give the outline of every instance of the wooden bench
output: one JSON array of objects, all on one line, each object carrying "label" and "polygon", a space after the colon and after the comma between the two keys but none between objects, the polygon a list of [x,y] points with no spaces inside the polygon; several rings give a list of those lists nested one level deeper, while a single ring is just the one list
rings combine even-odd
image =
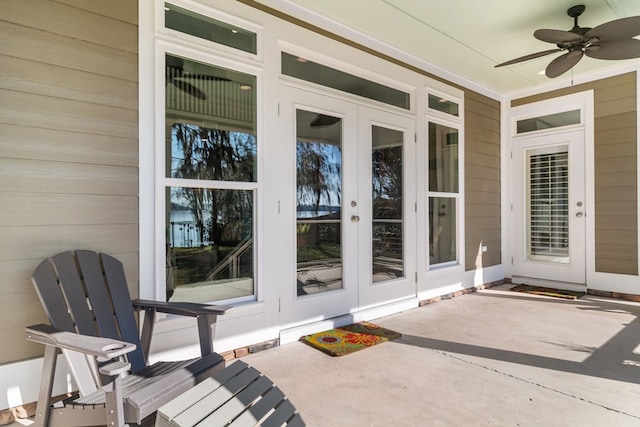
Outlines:
[{"label": "wooden bench", "polygon": [[293,427],[306,425],[293,405],[272,381],[255,369],[242,361],[237,360],[221,371],[208,378],[163,406],[157,411],[155,427],[229,426],[238,427],[261,425],[266,427],[287,425]]}]

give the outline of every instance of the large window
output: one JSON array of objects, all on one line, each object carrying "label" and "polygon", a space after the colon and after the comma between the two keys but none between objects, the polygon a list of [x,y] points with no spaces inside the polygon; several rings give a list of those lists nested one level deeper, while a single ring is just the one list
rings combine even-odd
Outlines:
[{"label": "large window", "polygon": [[256,125],[256,76],[166,53],[165,116],[165,194],[167,290],[167,300],[201,302],[239,299],[254,296],[254,254],[257,154]]},{"label": "large window", "polygon": [[459,147],[458,140],[459,134],[458,129],[437,123],[429,122],[428,127],[428,157],[429,173],[428,177],[429,183],[428,187],[429,227],[429,265],[448,263],[457,261],[457,202],[459,195],[459,168],[458,163]]}]

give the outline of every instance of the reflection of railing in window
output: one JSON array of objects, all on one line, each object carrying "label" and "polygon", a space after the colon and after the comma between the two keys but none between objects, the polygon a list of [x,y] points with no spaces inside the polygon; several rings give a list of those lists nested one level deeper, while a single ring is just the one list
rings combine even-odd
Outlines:
[{"label": "reflection of railing in window", "polygon": [[216,265],[207,276],[207,281],[216,280],[221,273],[227,270],[228,274],[227,278],[236,279],[240,277],[240,259],[248,250],[252,249],[253,243],[253,237],[246,237],[227,254],[223,260]]},{"label": "reflection of railing in window", "polygon": [[374,258],[390,258],[401,261],[402,257],[403,242],[402,235],[402,228],[403,220],[399,219],[373,219],[373,237],[374,235],[373,254]]},{"label": "reflection of railing in window", "polygon": [[372,242],[372,264],[373,282],[388,280],[403,276],[403,219],[373,219]]},{"label": "reflection of railing in window", "polygon": [[[179,68],[167,66],[167,81],[173,83],[166,86],[166,110],[176,110],[236,120],[241,122],[252,123],[254,119],[254,93],[246,83],[202,74],[186,74]],[[210,66],[212,72],[219,69]],[[202,95],[194,97],[194,91]],[[184,90],[185,87],[192,90]]]},{"label": "reflection of railing in window", "polygon": [[296,221],[297,227],[297,245],[298,249],[297,262],[298,266],[321,265],[327,262],[339,262],[341,258],[340,244],[341,238],[341,222],[340,218],[334,218],[330,219],[299,219]]}]

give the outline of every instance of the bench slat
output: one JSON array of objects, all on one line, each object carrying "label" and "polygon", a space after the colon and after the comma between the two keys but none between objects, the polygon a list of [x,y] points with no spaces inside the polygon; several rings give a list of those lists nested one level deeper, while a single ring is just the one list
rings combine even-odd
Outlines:
[{"label": "bench slat", "polygon": [[178,425],[185,426],[191,426],[196,424],[211,413],[216,411],[225,403],[234,397],[237,393],[259,377],[260,373],[252,367],[244,370],[239,374],[230,379],[220,387],[218,387],[205,397],[192,406],[188,408],[175,418]]},{"label": "bench slat", "polygon": [[[249,408],[258,398],[274,385],[266,376],[261,376],[234,397],[207,418],[203,420],[203,425],[226,425],[239,415]],[[253,426],[263,415],[253,420]]]},{"label": "bench slat", "polygon": [[235,427],[256,426],[256,420],[260,420],[267,414],[279,403],[284,399],[284,395],[279,388],[274,387],[257,402],[233,422],[229,425]]}]

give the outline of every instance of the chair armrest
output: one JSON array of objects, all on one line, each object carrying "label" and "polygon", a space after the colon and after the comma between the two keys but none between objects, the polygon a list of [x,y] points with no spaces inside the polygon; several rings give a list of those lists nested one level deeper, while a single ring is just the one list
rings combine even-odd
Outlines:
[{"label": "chair armrest", "polygon": [[61,330],[49,325],[41,324],[26,327],[27,340],[59,348],[63,348],[106,359],[112,359],[118,357],[135,350],[136,345],[126,342],[107,338],[88,336]]},{"label": "chair armrest", "polygon": [[182,302],[169,302],[137,299],[132,301],[133,307],[136,309],[141,310],[151,309],[163,313],[195,317],[203,315],[217,315],[224,314],[233,306],[217,305]]},{"label": "chair armrest", "polygon": [[148,354],[150,347],[155,321],[155,315],[159,312],[170,314],[195,317],[197,320],[199,340],[202,357],[213,352],[213,343],[215,332],[215,325],[218,315],[223,314],[233,307],[229,306],[183,302],[168,302],[136,299],[131,302],[135,310],[145,310],[143,327],[141,337],[141,343],[144,354]]}]

